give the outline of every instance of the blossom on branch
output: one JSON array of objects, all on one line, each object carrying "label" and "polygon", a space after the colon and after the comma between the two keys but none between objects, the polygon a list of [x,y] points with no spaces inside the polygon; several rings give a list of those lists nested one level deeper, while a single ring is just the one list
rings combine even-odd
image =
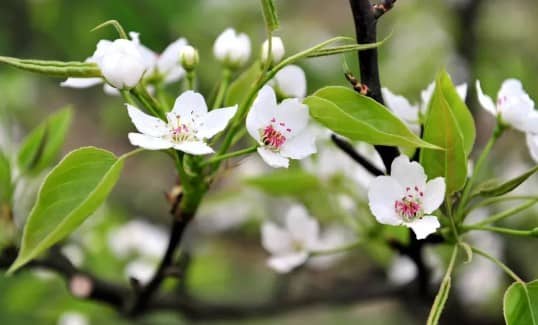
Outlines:
[{"label": "blossom on branch", "polygon": [[238,33],[232,28],[228,28],[219,35],[214,44],[213,49],[214,55],[219,62],[230,68],[237,68],[242,66],[247,62],[250,57],[251,51],[251,45],[249,37],[243,33]]},{"label": "blossom on branch", "polygon": [[422,166],[416,162],[410,162],[408,156],[401,155],[392,162],[390,176],[378,176],[371,182],[368,195],[370,210],[379,223],[390,225],[403,225],[413,229],[417,239],[424,239],[441,226],[436,216],[430,215],[443,203],[446,187],[444,178],[438,177],[427,182],[427,177]]},{"label": "blossom on branch", "polygon": [[275,90],[279,95],[283,97],[300,98],[305,98],[307,90],[307,86],[306,77],[303,69],[296,65],[287,65],[279,71],[277,73],[273,79],[269,83]]},{"label": "blossom on branch", "polygon": [[167,123],[160,119],[146,114],[135,107],[127,104],[128,112],[131,119],[136,128],[141,133],[129,133],[128,137],[132,145],[141,147],[150,150],[160,150],[173,148],[194,155],[201,155],[213,153],[213,149],[207,145],[205,141],[224,129],[237,110],[237,106],[215,109],[209,112],[205,101],[202,95],[193,91],[186,91],[177,98],[172,111],[167,114]]},{"label": "blossom on branch", "polygon": [[[281,38],[274,36],[271,39],[271,50],[270,57],[271,63],[275,64],[281,61],[285,54],[285,48]],[[269,49],[269,44],[268,40],[265,40],[261,48],[261,62],[267,62]]]},{"label": "blossom on branch", "polygon": [[259,92],[246,118],[246,126],[249,133],[260,145],[257,151],[265,162],[272,167],[283,167],[287,168],[289,164],[289,159],[302,159],[307,157],[316,152],[315,141],[315,137],[307,128],[309,117],[308,108],[297,99],[286,99],[277,105],[276,96],[274,90],[269,86],[264,86]]}]

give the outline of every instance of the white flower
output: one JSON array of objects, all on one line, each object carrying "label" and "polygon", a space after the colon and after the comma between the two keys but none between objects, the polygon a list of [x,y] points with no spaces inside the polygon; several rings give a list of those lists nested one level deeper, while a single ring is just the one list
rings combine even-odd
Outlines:
[{"label": "white flower", "polygon": [[526,140],[527,144],[530,154],[534,161],[538,163],[538,134],[527,133],[526,136]]},{"label": "white flower", "polygon": [[309,118],[308,108],[297,99],[286,99],[277,106],[276,97],[274,91],[270,86],[264,86],[259,92],[246,119],[246,126],[249,133],[260,145],[258,152],[265,162],[272,167],[288,167],[289,163],[289,158],[294,159],[302,159],[316,152],[315,141],[315,137],[306,129]]},{"label": "white flower", "polygon": [[199,54],[197,50],[193,47],[189,45],[188,45],[184,47],[183,48],[180,53],[180,60],[181,64],[185,70],[190,71],[192,70],[198,65],[199,61]]},{"label": "white flower", "polygon": [[[274,64],[279,62],[283,59],[285,52],[285,48],[283,43],[280,37],[273,36],[271,39],[271,62]],[[269,43],[266,39],[262,45],[261,54],[261,62],[267,62],[268,58],[268,51]]]},{"label": "white flower", "polygon": [[[421,92],[421,97],[422,101],[420,109],[422,114],[426,114],[429,105],[435,89],[435,82],[433,82],[428,85],[428,87]],[[461,98],[464,102],[467,94],[467,86],[466,82],[456,86],[456,90],[460,98]]]},{"label": "white flower", "polygon": [[142,284],[146,284],[150,281],[154,274],[156,269],[156,263],[152,263],[147,261],[143,259],[137,259],[130,262],[126,265],[125,270],[125,275],[129,278],[134,278]]},{"label": "white flower", "polygon": [[60,316],[57,323],[59,325],[87,325],[89,324],[88,320],[86,316],[80,313],[76,312],[70,312],[72,311],[68,312],[65,312],[62,314]]},{"label": "white flower", "polygon": [[476,85],[479,101],[483,108],[491,114],[500,118],[502,122],[507,124],[514,128],[524,132],[538,133],[538,113],[534,107],[534,103],[524,90],[520,81],[515,79],[507,79],[502,84],[497,96],[496,105],[491,98],[483,93],[479,80],[476,81]]},{"label": "white flower", "polygon": [[172,111],[167,114],[167,123],[158,118],[146,114],[134,107],[127,104],[128,112],[131,119],[136,128],[140,133],[129,133],[129,139],[132,145],[141,147],[150,150],[157,150],[173,148],[194,155],[201,155],[213,153],[213,149],[206,144],[204,140],[212,137],[225,128],[229,121],[235,114],[238,106],[216,109],[208,112],[206,103],[202,95],[193,91],[186,91],[177,98]]},{"label": "white flower", "polygon": [[411,105],[409,101],[403,96],[394,94],[390,90],[386,88],[382,88],[382,92],[383,98],[387,107],[398,117],[405,122],[408,126],[414,133],[419,134],[420,132],[419,107],[418,105]]},{"label": "white flower", "polygon": [[[314,246],[316,251],[323,251],[337,249],[349,245],[352,241],[352,235],[348,229],[338,226],[331,226],[322,233]],[[315,256],[308,260],[308,266],[316,270],[326,270],[334,265],[345,256],[345,252],[321,256]]]},{"label": "white flower", "polygon": [[407,256],[403,255],[399,255],[393,259],[393,260],[387,271],[387,276],[390,282],[396,285],[404,285],[409,283],[414,280],[418,272],[417,266],[413,260]]},{"label": "white flower", "polygon": [[149,258],[160,258],[166,248],[168,240],[168,235],[164,230],[143,220],[133,220],[109,233],[108,240],[108,244],[112,252],[119,258],[125,258],[131,255],[134,255]]},{"label": "white flower", "polygon": [[305,98],[307,90],[306,77],[304,72],[299,66],[295,65],[287,65],[276,74],[273,80],[271,80],[270,85],[274,87],[277,92],[284,97]]},{"label": "white flower", "polygon": [[306,262],[310,250],[314,249],[317,243],[319,234],[319,226],[316,220],[312,219],[304,208],[300,206],[293,206],[287,213],[285,221],[285,228],[281,228],[271,222],[265,222],[262,226],[262,245],[272,255],[268,261],[268,265],[277,272],[286,273]]},{"label": "white flower", "polygon": [[228,28],[219,35],[214,44],[213,49],[214,55],[217,59],[217,60],[231,68],[236,68],[244,65],[249,59],[251,52],[251,45],[249,37],[243,33],[238,33],[232,28]]},{"label": "white flower", "polygon": [[435,211],[443,202],[445,193],[445,183],[444,178],[438,177],[427,182],[427,177],[422,166],[416,162],[410,162],[408,156],[401,155],[393,161],[391,168],[391,176],[378,176],[371,182],[368,195],[370,209],[379,223],[391,225],[404,225],[412,229],[418,239],[423,239],[440,227],[437,217],[429,214]]}]

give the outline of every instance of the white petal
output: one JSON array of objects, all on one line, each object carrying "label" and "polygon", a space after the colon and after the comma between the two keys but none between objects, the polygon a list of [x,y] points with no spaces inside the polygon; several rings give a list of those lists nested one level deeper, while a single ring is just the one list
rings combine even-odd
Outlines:
[{"label": "white petal", "polygon": [[306,79],[304,71],[298,66],[294,65],[288,65],[279,71],[275,76],[276,85],[281,92],[287,97],[291,97],[304,98],[306,95],[307,86],[306,83]]},{"label": "white petal", "polygon": [[523,127],[524,132],[529,132],[534,134],[538,134],[538,111],[532,111],[532,112],[528,114],[525,123]]},{"label": "white petal", "polygon": [[484,94],[482,90],[481,85],[479,80],[476,81],[476,86],[478,99],[482,107],[491,114],[495,116],[497,115],[497,111],[496,106],[490,96]]},{"label": "white petal", "polygon": [[394,225],[398,225],[402,224],[402,220],[395,210],[395,202],[405,196],[405,189],[401,186],[397,180],[389,176],[380,176],[371,181],[368,193],[369,206],[372,213],[375,217],[377,221],[383,224]]},{"label": "white petal", "polygon": [[274,168],[288,168],[289,164],[289,160],[278,153],[268,150],[260,146],[257,150],[260,155],[265,162],[270,166]]},{"label": "white petal", "polygon": [[319,238],[319,225],[317,221],[309,216],[306,210],[301,206],[293,206],[288,212],[286,218],[286,225],[287,229],[294,241],[303,244],[305,249],[313,249],[317,242]]},{"label": "white petal", "polygon": [[287,255],[271,257],[268,261],[268,266],[280,273],[286,273],[299,266],[305,263],[308,258],[308,254],[305,252],[299,252]]},{"label": "white petal", "polygon": [[460,98],[464,101],[466,100],[467,92],[468,88],[467,83],[463,83],[457,86],[456,85],[456,90]]},{"label": "white petal", "polygon": [[428,85],[428,87],[421,92],[421,98],[422,102],[421,109],[422,114],[426,114],[427,110],[435,89],[435,82],[433,82]]},{"label": "white petal", "polygon": [[145,134],[135,133],[129,133],[128,136],[131,144],[149,150],[157,150],[168,149],[173,147],[173,143],[169,141],[156,137],[153,137]]},{"label": "white petal", "polygon": [[527,133],[526,136],[526,140],[527,144],[530,154],[534,161],[538,163],[538,135]]},{"label": "white petal", "polygon": [[438,219],[434,216],[427,215],[422,218],[405,224],[407,226],[411,228],[415,234],[417,239],[422,239],[426,238],[429,234],[434,233],[440,226]]},{"label": "white petal", "polygon": [[261,229],[262,241],[262,246],[269,252],[274,255],[281,255],[292,252],[293,250],[292,240],[290,234],[274,224],[270,222],[264,222]]},{"label": "white petal", "polygon": [[303,159],[317,152],[315,144],[315,137],[308,129],[304,129],[301,133],[290,139],[285,142],[280,151],[282,156],[287,157],[293,159]]},{"label": "white petal", "polygon": [[248,114],[246,120],[246,126],[249,133],[256,141],[260,142],[260,129],[262,129],[268,125],[275,114],[277,107],[276,100],[276,96],[273,89],[269,86],[264,86],[258,93]]},{"label": "white petal", "polygon": [[165,75],[164,84],[168,84],[173,83],[182,79],[185,74],[185,70],[180,66],[178,66],[172,68],[168,70],[167,74]]},{"label": "white petal", "polygon": [[119,90],[118,89],[111,86],[107,83],[104,83],[103,88],[104,92],[108,95],[113,96],[120,96],[121,94]]},{"label": "white petal", "polygon": [[[306,127],[308,123],[309,118],[309,114],[308,107],[299,100],[294,98],[292,99],[286,99],[279,104],[276,110],[275,116],[277,124],[273,125],[283,133],[283,134],[287,134],[293,137],[297,134],[301,133]],[[284,123],[284,125],[280,125],[280,123]]]},{"label": "white petal", "polygon": [[423,189],[426,183],[427,178],[423,168],[419,163],[415,162],[410,162],[408,157],[404,155],[401,155],[392,161],[391,170],[391,176],[395,178],[403,187],[412,187],[417,186],[421,189]]},{"label": "white petal", "polygon": [[[166,75],[173,69],[178,67],[181,68],[180,61],[179,63],[180,57],[180,53],[183,47],[189,44],[185,38],[180,38],[175,41],[169,45],[167,47],[162,53],[157,60],[157,66],[160,72]],[[183,72],[184,74],[184,69],[181,69]]]},{"label": "white petal", "polygon": [[214,153],[214,150],[210,147],[204,142],[202,141],[186,141],[174,145],[174,149],[185,152],[186,153],[194,155],[204,155]]},{"label": "white petal", "polygon": [[408,123],[416,123],[420,120],[418,114],[419,110],[418,106],[410,104],[408,100],[404,97],[393,93],[387,88],[382,88],[382,94],[385,101],[387,107],[398,117]]},{"label": "white petal", "polygon": [[438,177],[429,181],[428,181],[424,190],[423,207],[425,213],[429,214],[436,210],[442,203],[445,197],[445,192],[446,188],[445,181],[443,177]]},{"label": "white petal", "polygon": [[498,94],[498,99],[514,97],[528,96],[528,94],[524,91],[522,83],[519,80],[515,79],[506,79],[502,84]]},{"label": "white petal", "polygon": [[177,115],[180,115],[182,119],[184,119],[190,122],[196,121],[200,122],[203,117],[207,114],[208,110],[207,105],[203,96],[199,93],[190,90],[183,92],[176,100],[172,112]]},{"label": "white petal", "polygon": [[105,81],[101,78],[69,78],[59,84],[61,87],[76,88],[86,88],[94,86],[102,83]]},{"label": "white petal", "polygon": [[219,132],[225,129],[229,122],[233,117],[237,110],[237,105],[231,107],[223,108],[219,109],[215,109],[207,113],[204,118],[198,130],[197,136],[200,138],[210,138]]},{"label": "white petal", "polygon": [[145,134],[155,137],[161,137],[167,134],[168,130],[167,126],[164,121],[158,118],[149,115],[144,113],[140,110],[132,105],[126,104],[128,111],[129,116],[138,131]]},{"label": "white petal", "polygon": [[390,266],[388,270],[388,277],[390,282],[396,285],[404,285],[412,281],[417,276],[418,272],[415,262],[408,257],[403,255],[393,258],[393,261]]}]

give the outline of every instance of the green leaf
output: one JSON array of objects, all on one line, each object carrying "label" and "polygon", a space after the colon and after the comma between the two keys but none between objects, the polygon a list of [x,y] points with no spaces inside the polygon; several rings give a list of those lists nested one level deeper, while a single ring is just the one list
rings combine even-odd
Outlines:
[{"label": "green leaf", "polygon": [[93,147],[84,147],[71,152],[49,173],[41,187],[35,204],[25,224],[20,251],[16,260],[7,272],[12,273],[56,243],[70,234],[92,214],[104,201],[119,178],[127,154],[118,158],[111,152]]},{"label": "green leaf", "polygon": [[450,77],[445,70],[441,71],[439,76],[440,80],[440,85],[444,97],[448,105],[451,109],[462,135],[464,149],[467,157],[469,156],[473,148],[476,136],[476,132],[474,120],[470,111],[464,101],[460,98],[454,85],[452,82]]},{"label": "green leaf", "polygon": [[246,183],[272,195],[301,195],[309,191],[317,189],[321,186],[318,178],[314,175],[300,170],[291,169],[289,170],[280,170],[263,176],[250,178],[246,179]]},{"label": "green leaf", "polygon": [[4,63],[16,68],[23,70],[46,75],[56,77],[66,78],[71,77],[87,78],[94,77],[102,77],[101,71],[95,63],[83,62],[73,62],[51,61],[44,60],[22,59],[10,57],[0,56],[0,63]]},{"label": "green leaf", "polygon": [[24,140],[19,151],[18,158],[18,162],[19,166],[23,172],[39,173],[53,163],[57,156],[64,142],[69,126],[71,122],[73,113],[71,107],[65,107],[49,117],[29,134]]},{"label": "green leaf", "polygon": [[424,141],[418,137],[398,118],[389,110],[377,102],[350,89],[338,86],[331,86],[319,90],[314,94],[303,101],[309,107],[311,116],[325,126],[335,132],[353,140],[362,141],[376,145],[411,147],[420,147],[436,149],[440,148]]},{"label": "green leaf", "polygon": [[486,197],[495,197],[503,195],[510,192],[516,188],[525,181],[531,176],[538,171],[538,165],[537,165],[526,172],[506,182],[501,184],[493,183],[490,181],[486,182],[479,186],[477,190],[472,196],[480,195]]},{"label": "green leaf", "polygon": [[255,62],[246,70],[235,80],[230,85],[227,92],[226,98],[224,102],[226,106],[232,106],[236,104],[240,106],[245,102],[250,91],[250,90],[255,84],[261,73],[260,62]]},{"label": "green leaf", "polygon": [[529,325],[538,325],[538,279],[525,285],[516,281],[506,290],[503,301],[503,313],[507,325],[518,325],[522,324]]},{"label": "green leaf", "polygon": [[261,0],[261,2],[263,13],[264,18],[267,30],[271,33],[272,32],[279,28],[279,22],[274,1],[275,0]]},{"label": "green leaf", "polygon": [[2,207],[5,205],[10,205],[13,192],[13,186],[11,176],[11,168],[9,158],[0,150],[0,214],[1,216]]},{"label": "green leaf", "polygon": [[448,195],[461,189],[465,185],[467,174],[467,160],[461,131],[457,121],[451,108],[445,98],[442,90],[440,77],[436,81],[436,86],[432,98],[424,127],[424,140],[446,149],[442,151],[426,149],[421,150],[420,161],[425,170],[427,175],[431,178],[440,176],[445,178]]}]

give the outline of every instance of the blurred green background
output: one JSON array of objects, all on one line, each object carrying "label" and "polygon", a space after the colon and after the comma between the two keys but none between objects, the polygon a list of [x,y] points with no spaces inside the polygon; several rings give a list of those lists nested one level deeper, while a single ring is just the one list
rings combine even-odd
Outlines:
[{"label": "blurred green background", "polygon": [[[503,1],[499,0],[482,1],[476,13],[468,18],[465,10],[473,0],[403,0],[379,22],[379,38],[393,34],[380,50],[380,72],[383,85],[415,102],[419,101],[421,92],[433,79],[439,69],[446,67],[456,83],[470,82],[470,105],[476,114],[480,145],[489,136],[493,120],[481,112],[474,99],[474,80],[479,77],[486,93],[494,97],[504,78],[513,77],[520,79],[531,98],[538,98],[538,41],[536,37],[538,2],[534,0]],[[179,37],[184,37],[200,51],[200,90],[208,95],[220,78],[220,69],[212,55],[212,42],[228,26],[249,34],[253,47],[253,56],[257,55],[265,34],[259,3],[254,0],[133,0],[129,1],[111,0],[75,1],[61,0],[1,0],[0,5],[0,55],[28,58],[62,60],[82,60],[92,54],[99,39],[116,37],[112,28],[89,32],[95,26],[109,19],[118,19],[126,30],[140,32],[143,44],[158,52]],[[235,227],[221,226],[228,231],[193,231],[197,247],[188,279],[190,289],[199,296],[217,301],[262,302],[279,278],[265,266],[258,230],[260,219],[277,216],[289,200],[265,196],[237,181],[218,185],[224,189],[212,194],[213,202],[227,201],[227,205],[207,212],[230,218],[222,209],[236,213],[228,197],[253,197],[264,207],[249,209]],[[100,87],[83,90],[60,88],[59,81],[0,66],[0,115],[16,142],[50,113],[67,104],[74,104],[76,115],[64,148],[64,153],[81,146],[93,145],[121,153],[131,150],[126,135],[133,128],[119,98],[105,95]],[[84,267],[106,278],[127,283],[124,270],[131,257],[118,259],[113,253],[109,243],[117,227],[133,219],[143,219],[158,225],[167,225],[167,204],[162,194],[175,183],[173,168],[161,153],[148,153],[130,162],[108,204],[86,223],[77,235],[69,240]],[[11,278],[0,277],[0,324],[130,324],[104,305],[72,299],[60,277],[32,272],[22,272]],[[289,1],[281,0],[277,2],[281,25],[277,34],[283,38],[288,55],[337,35],[354,36],[354,29],[348,1],[299,0]],[[305,310],[242,322],[246,324],[397,324],[415,324],[424,316],[415,314],[398,301],[387,299],[336,307],[320,305]],[[521,135],[513,132],[503,138],[491,160],[489,172],[506,177],[515,175],[531,164]],[[387,264],[393,253],[388,254],[381,262],[369,254],[354,253],[337,268],[312,275],[307,270],[299,275],[299,286],[304,275],[314,276],[316,284],[358,277],[372,267]],[[342,68],[344,56],[301,61],[307,75],[309,93],[327,84],[345,84]],[[529,279],[538,277],[538,267],[532,256],[532,242],[511,239],[505,242],[503,250],[519,272]],[[493,323],[501,322],[501,287],[477,312]],[[179,313],[162,312],[140,319],[139,324],[170,324],[184,321]],[[26,191],[28,202],[18,202],[18,217],[23,218],[31,203],[32,188],[39,184],[38,180],[29,181]],[[75,313],[86,322],[68,323],[66,313]],[[517,225],[524,225],[537,219],[530,214],[517,220]],[[355,55],[346,55],[345,59],[357,75]],[[170,86],[169,91],[176,95],[178,84]],[[320,216],[330,207],[317,207]]]}]

